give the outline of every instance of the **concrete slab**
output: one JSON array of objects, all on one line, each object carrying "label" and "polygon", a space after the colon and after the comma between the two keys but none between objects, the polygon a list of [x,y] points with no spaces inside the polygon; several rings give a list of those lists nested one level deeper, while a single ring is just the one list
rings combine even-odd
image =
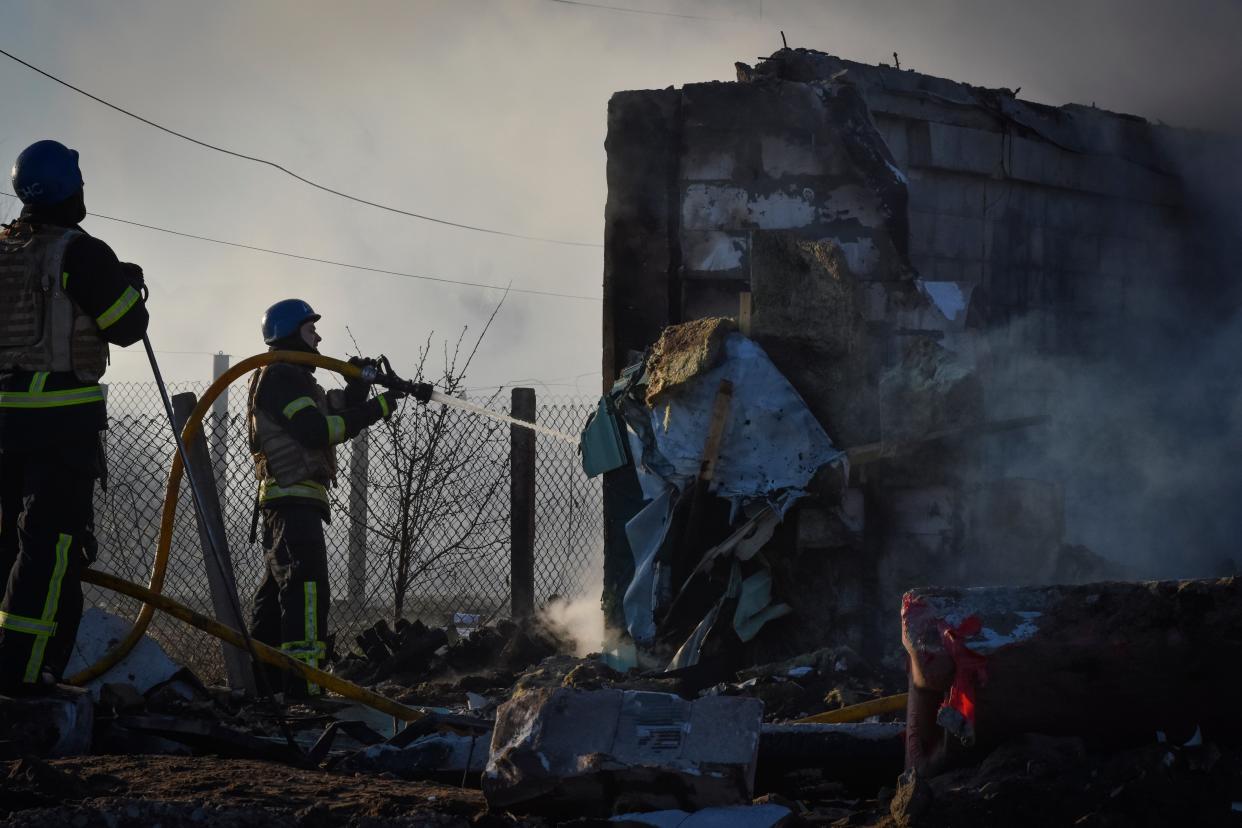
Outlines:
[{"label": "concrete slab", "polygon": [[711,697],[690,701],[671,694],[615,690],[585,691],[553,687],[519,695],[499,708],[488,765],[481,784],[490,807],[522,812],[603,816],[630,811],[675,809],[692,810],[751,802],[763,706],[760,700],[736,697]]}]

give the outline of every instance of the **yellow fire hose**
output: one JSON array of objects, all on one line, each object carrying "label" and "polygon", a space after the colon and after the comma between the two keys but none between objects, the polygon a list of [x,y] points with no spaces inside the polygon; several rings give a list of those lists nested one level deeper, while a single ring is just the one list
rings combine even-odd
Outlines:
[{"label": "yellow fire hose", "polygon": [[[166,489],[158,544],[147,589],[96,570],[85,570],[82,580],[138,598],[144,602],[129,634],[96,663],[68,679],[69,683],[81,685],[103,674],[126,656],[144,635],[157,608],[166,612],[236,646],[244,647],[244,640],[240,633],[195,612],[161,595],[169,557],[180,485],[184,469],[179,454],[174,451]],[[183,440],[189,445],[200,429],[202,419],[220,393],[232,382],[253,370],[275,362],[308,365],[330,369],[349,379],[362,378],[362,369],[347,362],[316,354],[286,351],[276,351],[250,357],[229,368],[209,386],[187,420],[182,432]],[[399,704],[364,688],[308,666],[258,642],[253,643],[261,661],[290,672],[349,698],[410,722],[426,714],[421,711]]]},{"label": "yellow fire hose", "polygon": [[871,716],[905,711],[909,694],[903,693],[868,701],[796,720],[793,724],[857,723]]},{"label": "yellow fire hose", "polygon": [[[257,641],[253,641],[254,652],[260,661],[291,673],[346,697],[407,722],[416,720],[426,715],[425,711],[398,703],[372,691],[310,666],[276,649]],[[211,618],[196,612],[158,593],[105,572],[87,569],[82,576],[82,580],[144,601],[146,606],[157,608],[191,625],[240,648],[245,648],[245,642],[241,633]]]}]

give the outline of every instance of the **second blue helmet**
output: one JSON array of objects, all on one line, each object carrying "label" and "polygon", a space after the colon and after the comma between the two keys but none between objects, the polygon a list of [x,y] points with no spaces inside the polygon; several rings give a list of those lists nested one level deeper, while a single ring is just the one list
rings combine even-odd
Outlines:
[{"label": "second blue helmet", "polygon": [[268,308],[262,319],[262,334],[265,343],[270,345],[297,333],[303,324],[309,321],[316,321],[321,318],[308,303],[300,299],[287,299],[277,302]]}]

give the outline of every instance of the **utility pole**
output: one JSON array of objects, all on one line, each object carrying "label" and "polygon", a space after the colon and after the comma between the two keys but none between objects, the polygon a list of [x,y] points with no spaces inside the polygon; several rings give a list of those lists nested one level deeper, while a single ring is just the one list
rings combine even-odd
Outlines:
[{"label": "utility pole", "polygon": [[[228,503],[228,429],[229,389],[227,385],[212,405],[210,436],[210,455],[218,497],[221,503]],[[219,352],[213,355],[213,382],[230,368],[230,355]]]},{"label": "utility pole", "polygon": [[[514,619],[530,617],[534,614],[534,559],[536,442],[534,431],[515,425],[510,425],[511,457],[510,463],[511,487],[510,505],[511,509],[511,614]],[[511,417],[529,422],[536,422],[536,396],[533,388],[512,388]]]}]

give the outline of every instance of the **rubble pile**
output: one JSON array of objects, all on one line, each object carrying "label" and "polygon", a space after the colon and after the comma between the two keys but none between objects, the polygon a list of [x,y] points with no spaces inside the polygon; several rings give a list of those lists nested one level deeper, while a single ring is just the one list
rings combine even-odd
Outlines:
[{"label": "rubble pile", "polygon": [[[449,631],[404,624],[380,651],[341,660],[341,665],[370,670],[429,714],[393,734],[383,720],[331,699],[299,703],[278,713],[226,689],[206,688],[184,670],[142,693],[129,683],[102,683],[85,738],[90,757],[36,759],[13,751],[0,782],[0,805],[12,825],[374,825],[717,825],[724,826],[869,825],[891,827],[1025,825],[1226,825],[1242,799],[1242,757],[1216,702],[1167,708],[1166,731],[1139,734],[1141,721],[1119,742],[1056,733],[1056,717],[1040,725],[1027,705],[1023,730],[1000,716],[993,692],[1010,694],[1008,673],[1037,657],[1045,673],[1037,680],[1020,672],[1027,696],[1038,700],[1038,685],[1065,690],[1065,676],[1096,662],[1100,681],[1113,669],[1072,650],[1058,663],[1024,622],[1048,631],[1070,624],[1082,649],[1111,624],[1126,624],[1136,635],[1180,613],[1182,626],[1219,623],[1237,602],[1235,581],[1002,590],[922,590],[909,595],[905,618],[912,663],[947,665],[952,675],[911,691],[935,699],[931,720],[950,727],[966,651],[987,660],[994,682],[974,686],[978,738],[968,750],[957,731],[933,738],[902,710],[841,724],[801,723],[802,719],[884,697],[905,688],[904,673],[875,668],[847,648],[833,647],[735,671],[708,685],[691,671],[610,667],[603,656],[578,657],[540,620],[495,623],[435,649],[419,677],[410,666],[417,643],[449,638]],[[945,649],[954,638],[929,634],[951,622],[960,647],[952,657]],[[956,747],[934,759],[918,752],[926,742]],[[1193,636],[1186,635],[1169,643],[1193,659]],[[92,696],[80,692],[59,701],[76,709]],[[1217,642],[1227,661],[1238,642],[1225,636]],[[291,727],[298,748],[286,744],[283,727]],[[406,686],[394,683],[392,676],[425,680]],[[1203,726],[1185,734],[1181,726],[1193,719]],[[400,669],[377,670],[399,656]],[[27,749],[47,753],[47,741]]]}]

